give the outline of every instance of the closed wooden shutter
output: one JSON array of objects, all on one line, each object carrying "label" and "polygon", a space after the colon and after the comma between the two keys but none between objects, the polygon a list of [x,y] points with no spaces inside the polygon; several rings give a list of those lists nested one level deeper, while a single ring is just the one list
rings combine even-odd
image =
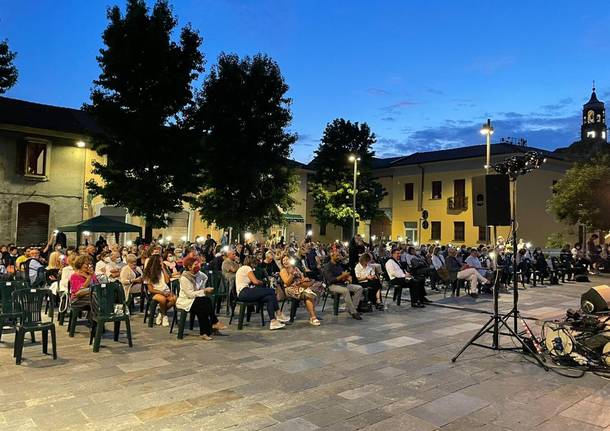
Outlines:
[{"label": "closed wooden shutter", "polygon": [[49,212],[50,208],[48,204],[29,202],[18,204],[17,237],[17,245],[25,247],[32,245],[37,245],[45,243],[48,241]]}]

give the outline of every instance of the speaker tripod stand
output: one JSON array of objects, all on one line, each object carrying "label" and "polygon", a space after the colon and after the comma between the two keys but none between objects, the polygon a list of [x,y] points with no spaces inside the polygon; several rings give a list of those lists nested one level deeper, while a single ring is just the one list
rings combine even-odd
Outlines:
[{"label": "speaker tripod stand", "polygon": [[[522,317],[518,309],[517,247],[516,198],[517,179],[518,175],[526,173],[538,167],[543,161],[537,153],[527,153],[521,157],[515,156],[500,164],[493,166],[495,170],[502,174],[508,174],[512,185],[511,214],[510,227],[511,225],[513,252],[512,256],[513,290],[513,306],[510,312],[504,315],[499,313],[499,286],[496,279],[493,288],[493,314],[481,328],[461,349],[450,361],[454,362],[470,345],[497,351],[512,351],[530,354],[546,372],[550,369],[545,365],[543,357],[539,353],[537,341],[529,326]],[[504,347],[500,346],[500,335],[511,337],[519,342],[520,346]],[[518,331],[518,323],[520,319],[532,341],[532,345],[528,344]],[[477,341],[487,334],[492,334],[492,341],[491,346]],[[513,327],[509,324],[512,318]]]}]

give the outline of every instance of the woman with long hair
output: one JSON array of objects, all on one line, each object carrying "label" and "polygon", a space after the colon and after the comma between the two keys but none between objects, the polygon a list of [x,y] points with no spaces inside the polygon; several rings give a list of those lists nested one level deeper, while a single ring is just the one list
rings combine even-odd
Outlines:
[{"label": "woman with long hair", "polygon": [[143,278],[147,286],[149,293],[153,295],[152,299],[158,302],[160,310],[156,318],[156,325],[169,326],[169,321],[167,315],[167,310],[175,306],[176,296],[172,293],[168,283],[170,283],[170,275],[162,263],[160,254],[152,254],[149,258],[144,271]]}]

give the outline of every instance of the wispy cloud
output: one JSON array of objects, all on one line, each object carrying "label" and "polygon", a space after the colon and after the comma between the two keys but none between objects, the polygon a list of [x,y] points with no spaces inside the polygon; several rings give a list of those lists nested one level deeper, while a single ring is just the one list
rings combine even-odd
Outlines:
[{"label": "wispy cloud", "polygon": [[389,91],[379,88],[369,88],[365,91],[370,95],[375,96],[387,96],[391,94]]},{"label": "wispy cloud", "polygon": [[395,117],[387,116],[389,117],[385,117],[381,118],[382,121],[391,122],[397,121]]},{"label": "wispy cloud", "polygon": [[[396,139],[379,137],[376,148],[377,155],[386,157],[401,155],[406,155],[420,151],[428,151],[474,145],[483,144],[479,129],[483,119],[476,121],[447,121],[439,126],[421,129],[407,133],[402,138]],[[553,149],[567,146],[578,139],[580,119],[580,115],[571,115],[555,117],[516,115],[511,115],[494,120],[493,124],[496,132],[494,142],[499,141],[503,137],[522,137],[528,140],[530,146],[548,149]]]},{"label": "wispy cloud", "polygon": [[382,111],[390,113],[391,112],[397,112],[405,108],[420,104],[419,102],[408,100],[402,100],[398,102],[381,108]]},{"label": "wispy cloud", "polygon": [[442,90],[430,87],[426,87],[425,90],[429,93],[436,95],[442,95],[446,94]]}]

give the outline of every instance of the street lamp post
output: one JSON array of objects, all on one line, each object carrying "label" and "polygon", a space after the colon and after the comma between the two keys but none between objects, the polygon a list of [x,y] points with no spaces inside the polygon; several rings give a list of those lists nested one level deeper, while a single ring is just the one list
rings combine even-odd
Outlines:
[{"label": "street lamp post", "polygon": [[490,173],[491,165],[491,136],[494,132],[490,119],[487,119],[487,121],[482,127],[480,131],[482,135],[486,135],[486,163],[485,167],[486,171],[486,175]]},{"label": "street lamp post", "polygon": [[354,237],[356,233],[356,204],[357,182],[357,169],[358,161],[361,161],[360,157],[352,155],[348,158],[350,162],[354,163],[353,180],[353,208],[352,233],[352,237]]}]

